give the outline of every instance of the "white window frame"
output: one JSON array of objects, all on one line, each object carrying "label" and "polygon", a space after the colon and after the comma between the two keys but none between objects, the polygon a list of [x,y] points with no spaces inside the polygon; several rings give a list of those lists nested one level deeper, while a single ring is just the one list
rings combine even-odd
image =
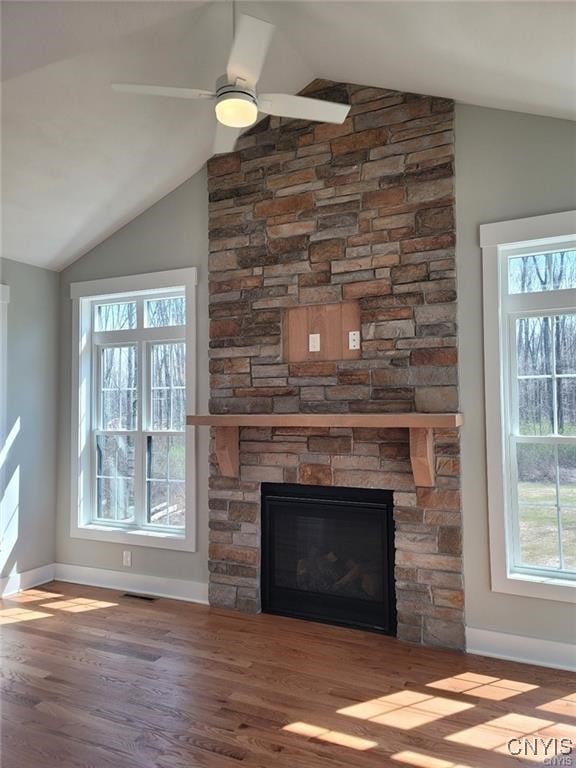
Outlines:
[{"label": "white window frame", "polygon": [[[0,283],[0,493],[4,492],[5,488],[6,468],[6,462],[10,441],[7,432],[7,354],[8,332],[7,328],[8,320],[8,305],[10,301],[10,286]],[[0,495],[0,514],[2,511],[2,499]],[[2,543],[3,529],[0,533],[0,544]]]},{"label": "white window frame", "polygon": [[[10,286],[0,283],[0,454],[2,452],[6,435],[7,377],[7,341],[8,305],[10,301]],[[0,467],[5,466],[2,460]]]},{"label": "white window frame", "polygon": [[515,320],[514,311],[541,313],[573,310],[576,306],[576,290],[569,289],[518,295],[507,295],[507,260],[511,256],[565,247],[576,248],[576,210],[547,215],[482,225],[480,227],[480,244],[482,249],[483,279],[485,394],[491,588],[496,592],[574,603],[576,599],[576,581],[520,572],[513,569],[514,530],[512,522],[515,466],[511,461],[507,427],[509,423],[514,394],[510,390],[510,324]]},{"label": "white window frame", "polygon": [[[82,456],[93,429],[95,398],[95,370],[98,366],[93,359],[93,300],[102,297],[103,301],[120,300],[141,292],[156,293],[160,296],[179,290],[185,292],[186,312],[185,340],[186,344],[186,414],[196,413],[196,301],[197,269],[193,267],[159,272],[74,283],[69,287],[72,301],[72,418],[71,451],[71,512],[70,535],[74,538],[164,549],[196,552],[197,493],[196,478],[197,472],[195,428],[185,426],[186,456],[185,494],[186,498],[185,526],[183,531],[120,527],[113,524],[91,522],[94,501],[93,494],[95,466]],[[136,340],[133,330],[124,335],[121,330],[104,336],[114,335],[116,343]],[[143,332],[148,341],[153,341],[156,329],[150,328]]]}]

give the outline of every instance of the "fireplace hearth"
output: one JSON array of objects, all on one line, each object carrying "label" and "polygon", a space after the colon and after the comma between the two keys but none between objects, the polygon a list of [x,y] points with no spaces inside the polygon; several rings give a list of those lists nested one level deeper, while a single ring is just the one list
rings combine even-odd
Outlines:
[{"label": "fireplace hearth", "polygon": [[392,491],[285,484],[262,484],[262,608],[266,612],[379,631],[392,635],[396,634],[396,615],[394,577],[394,532]]}]

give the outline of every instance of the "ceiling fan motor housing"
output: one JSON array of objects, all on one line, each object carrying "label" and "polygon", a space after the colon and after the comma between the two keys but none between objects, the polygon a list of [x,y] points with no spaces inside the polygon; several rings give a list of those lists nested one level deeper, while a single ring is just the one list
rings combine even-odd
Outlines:
[{"label": "ceiling fan motor housing", "polygon": [[240,82],[234,83],[225,82],[217,86],[215,108],[217,119],[226,126],[237,128],[249,127],[255,123],[258,115],[258,105],[256,95],[254,91]]}]

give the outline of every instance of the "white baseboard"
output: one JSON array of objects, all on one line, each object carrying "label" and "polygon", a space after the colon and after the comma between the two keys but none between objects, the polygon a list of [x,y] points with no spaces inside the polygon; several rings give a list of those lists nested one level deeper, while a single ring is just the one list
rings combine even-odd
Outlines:
[{"label": "white baseboard", "polygon": [[19,573],[15,573],[5,577],[0,578],[0,597],[6,597],[14,594],[21,590],[30,589],[53,580],[55,571],[55,564],[50,564]]},{"label": "white baseboard", "polygon": [[[208,604],[208,585],[200,582],[168,578],[59,563],[54,563],[0,579],[0,597],[5,597],[25,589],[30,589],[55,580],[132,592],[204,604]],[[576,645],[469,627],[466,630],[466,652],[502,659],[533,664],[554,668],[576,671]]]},{"label": "white baseboard", "polygon": [[200,582],[168,578],[59,563],[55,563],[0,578],[0,597],[6,597],[26,589],[30,589],[54,580],[140,593],[159,597],[163,597],[204,604],[208,604],[208,585]]},{"label": "white baseboard", "polygon": [[466,631],[466,650],[470,653],[514,661],[534,664],[553,668],[576,671],[576,644],[559,642],[468,627]]},{"label": "white baseboard", "polygon": [[54,579],[61,581],[133,592],[159,597],[163,597],[197,603],[208,604],[208,585],[200,582],[154,576],[59,563],[56,562]]}]

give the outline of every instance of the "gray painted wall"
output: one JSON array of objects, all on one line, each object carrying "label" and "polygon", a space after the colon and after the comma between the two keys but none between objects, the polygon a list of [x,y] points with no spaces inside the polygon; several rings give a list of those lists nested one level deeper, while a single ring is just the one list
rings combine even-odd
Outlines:
[{"label": "gray painted wall", "polygon": [[[61,351],[59,460],[57,562],[114,570],[122,570],[122,551],[126,546],[70,538],[69,530],[70,512],[69,474],[70,460],[71,336],[71,316],[70,283],[80,281],[194,266],[198,267],[197,305],[198,325],[197,330],[198,410],[208,412],[208,296],[207,273],[208,233],[207,182],[204,169],[62,272],[60,292],[61,305],[60,324]],[[132,572],[207,583],[207,497],[209,436],[207,429],[198,430],[198,507],[197,511],[198,549],[197,553],[175,552],[139,546],[132,547]]]},{"label": "gray painted wall", "polygon": [[465,425],[462,431],[462,480],[464,527],[464,561],[467,626],[558,641],[573,642],[576,635],[576,617],[570,604],[494,593],[490,588],[483,376],[482,296],[481,252],[479,246],[479,224],[544,214],[576,208],[576,126],[572,122],[458,104],[456,111],[456,195],[461,407],[465,416]]},{"label": "gray painted wall", "polygon": [[15,435],[5,461],[0,498],[4,497],[2,508],[2,549],[0,553],[0,576],[22,572],[54,562],[55,550],[56,470],[55,448],[57,436],[58,331],[59,274],[48,270],[3,259],[0,263],[1,282],[11,287],[7,315],[6,424],[6,433]]}]

